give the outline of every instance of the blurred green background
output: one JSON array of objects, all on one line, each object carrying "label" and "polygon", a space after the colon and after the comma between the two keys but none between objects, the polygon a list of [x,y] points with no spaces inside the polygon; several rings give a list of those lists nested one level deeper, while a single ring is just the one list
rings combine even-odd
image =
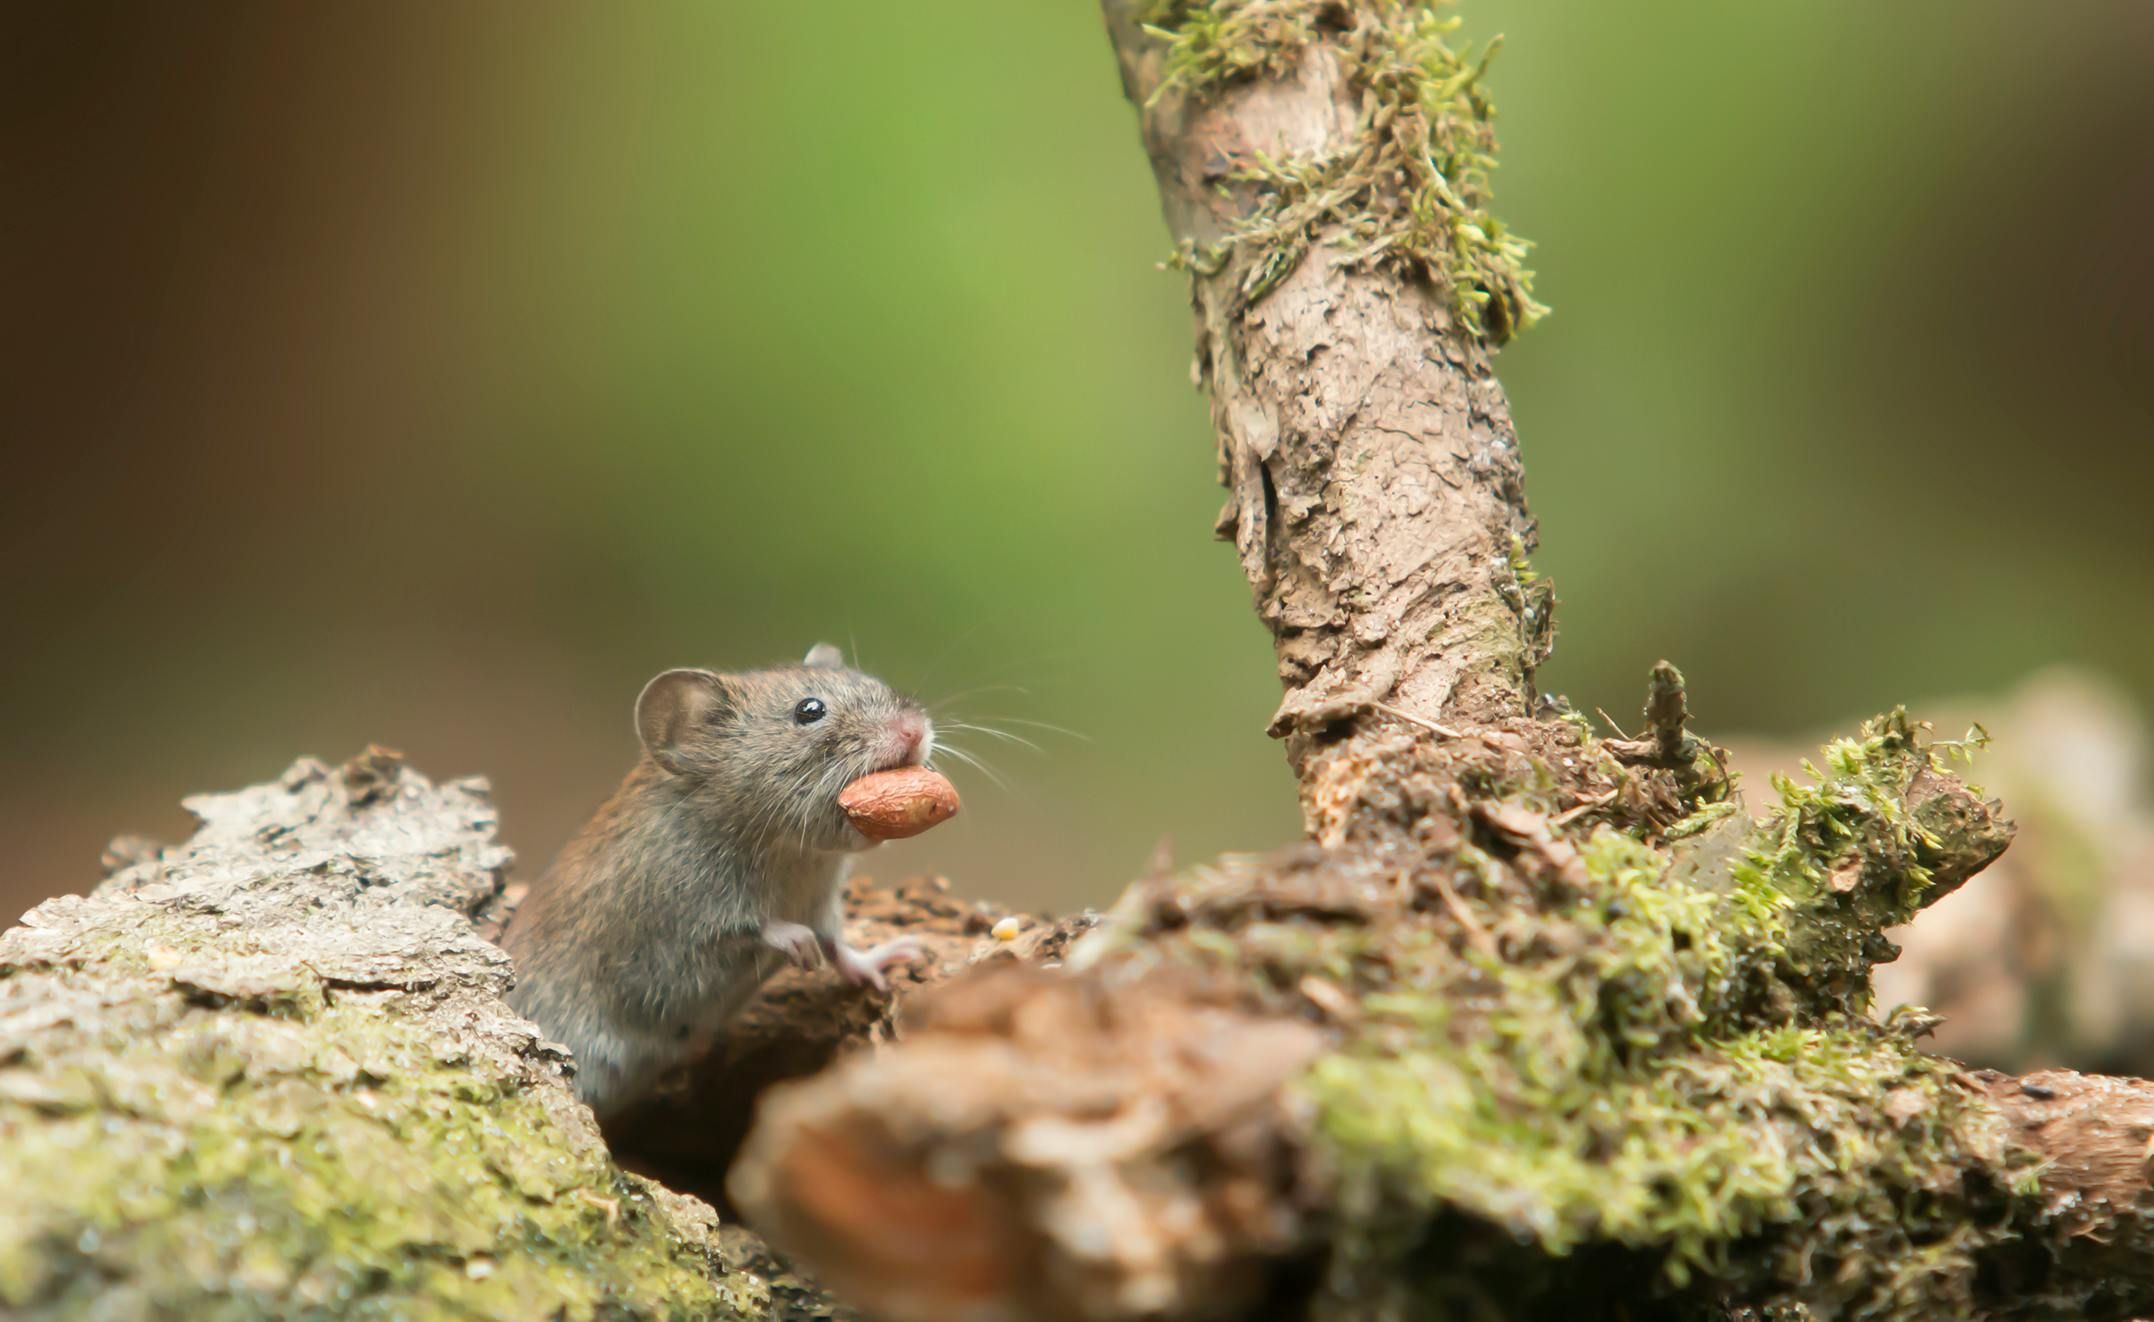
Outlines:
[{"label": "blurred green background", "polygon": [[[1188,387],[1189,321],[1146,165],[1094,9],[1082,0],[584,6],[526,2],[166,5],[9,5],[0,47],[4,608],[0,672],[0,916],[95,880],[100,843],[122,828],[181,834],[180,794],[265,779],[303,751],[336,759],[381,740],[435,774],[490,774],[525,873],[535,873],[632,758],[629,706],[644,677],[667,664],[756,665],[828,638],[969,719],[1020,718],[1045,751],[984,743],[1007,788],[958,771],[968,813],[872,867],[949,872],[961,888],[1035,906],[1106,901],[1167,833],[1183,858],[1290,839],[1298,821],[1280,754],[1260,732],[1278,691],[1231,552],[1208,537],[1218,497],[1203,403]],[[1509,35],[1494,76],[1506,153],[1498,209],[1531,238],[1550,319],[1501,356],[1563,612],[1548,686],[1626,716],[1654,659],[1678,659],[1712,729],[1797,730],[1935,692],[1995,689],[2049,660],[2093,665],[2154,699],[2154,539],[2145,507],[2154,473],[2154,7],[2132,0],[2034,8],[1988,0],[1752,4],[1467,0],[1467,36]]]}]

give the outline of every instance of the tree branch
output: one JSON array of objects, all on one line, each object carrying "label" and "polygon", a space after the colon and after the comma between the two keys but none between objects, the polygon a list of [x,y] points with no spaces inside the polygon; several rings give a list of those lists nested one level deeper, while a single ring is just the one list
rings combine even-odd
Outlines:
[{"label": "tree branch", "polygon": [[1409,0],[1104,0],[1109,30],[1191,281],[1233,539],[1276,644],[1287,694],[1272,728],[1289,739],[1313,844],[1136,885],[1058,975],[970,975],[933,994],[895,1050],[851,1059],[769,1098],[732,1182],[743,1208],[841,1288],[899,1318],[1726,1316],[1738,1308],[1884,1317],[2121,1317],[2154,1307],[2146,1152],[2151,1087],[2138,1081],[1977,1075],[1916,1049],[1925,1018],[1867,1019],[1870,967],[1895,953],[1880,933],[1978,872],[2009,842],[2011,826],[1899,712],[1829,749],[1816,787],[1787,786],[1763,820],[1743,815],[1716,750],[1689,734],[1680,674],[1655,670],[1644,739],[1601,741],[1567,714],[1535,712],[1530,677],[1549,640],[1547,588],[1522,563],[1532,537],[1508,415],[1485,354],[1533,311],[1511,243],[1484,210],[1488,102],[1427,7]]},{"label": "tree branch", "polygon": [[[1260,616],[1273,631],[1285,697],[1273,720],[1313,796],[1324,778],[1304,766],[1326,740],[1330,759],[1351,767],[1354,728],[1378,701],[1441,723],[1479,725],[1529,711],[1532,669],[1547,648],[1545,601],[1513,566],[1536,540],[1507,402],[1487,363],[1486,333],[1462,317],[1453,291],[1430,281],[1424,264],[1398,259],[1400,234],[1370,228],[1406,185],[1363,106],[1387,71],[1376,26],[1317,39],[1325,5],[1272,5],[1294,45],[1255,30],[1221,56],[1277,65],[1275,75],[1218,83],[1188,72],[1203,55],[1146,34],[1137,2],[1105,6],[1126,90],[1137,105],[1168,221],[1191,265],[1198,377],[1209,390],[1228,502],[1218,532],[1235,544]],[[1410,110],[1424,142],[1451,109]]]}]

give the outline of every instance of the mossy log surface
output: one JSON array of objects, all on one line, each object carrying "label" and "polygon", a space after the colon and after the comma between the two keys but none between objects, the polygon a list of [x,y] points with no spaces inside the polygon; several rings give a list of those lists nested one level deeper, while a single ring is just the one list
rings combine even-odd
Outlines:
[{"label": "mossy log surface", "polygon": [[564,1058],[501,1002],[510,964],[473,926],[500,895],[509,852],[494,841],[494,814],[482,782],[433,783],[377,751],[337,769],[304,759],[273,784],[188,800],[201,828],[184,846],[122,846],[97,892],[46,901],[0,939],[0,1263],[0,1315],[25,1318],[743,1318],[836,1316],[835,1306],[703,1204],[622,1171],[563,1082]]}]

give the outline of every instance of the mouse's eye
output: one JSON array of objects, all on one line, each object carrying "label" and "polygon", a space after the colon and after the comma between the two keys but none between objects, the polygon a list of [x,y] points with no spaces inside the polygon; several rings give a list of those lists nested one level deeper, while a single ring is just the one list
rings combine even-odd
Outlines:
[{"label": "mouse's eye", "polygon": [[811,724],[820,720],[827,714],[827,706],[821,698],[809,697],[798,702],[793,710],[793,718],[797,724],[804,725]]}]

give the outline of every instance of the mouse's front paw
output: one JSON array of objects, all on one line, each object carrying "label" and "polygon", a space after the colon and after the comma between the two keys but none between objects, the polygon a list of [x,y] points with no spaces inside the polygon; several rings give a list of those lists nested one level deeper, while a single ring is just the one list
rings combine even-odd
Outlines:
[{"label": "mouse's front paw", "polygon": [[895,964],[914,962],[928,954],[914,938],[902,937],[881,944],[864,951],[839,943],[835,950],[834,961],[842,975],[852,984],[871,986],[880,991],[888,991],[888,982],[884,970]]},{"label": "mouse's front paw", "polygon": [[780,920],[763,923],[759,934],[762,941],[782,954],[795,966],[805,969],[816,968],[822,961],[821,943],[812,929],[802,924]]}]

